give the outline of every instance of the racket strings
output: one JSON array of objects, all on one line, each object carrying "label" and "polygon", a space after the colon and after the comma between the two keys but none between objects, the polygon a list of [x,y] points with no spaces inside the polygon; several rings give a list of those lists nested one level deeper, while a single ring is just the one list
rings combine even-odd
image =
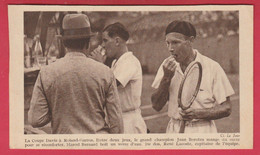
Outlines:
[{"label": "racket strings", "polygon": [[190,106],[196,97],[197,96],[198,88],[198,83],[200,83],[200,68],[196,64],[189,68],[189,69],[183,80],[182,85],[182,90],[180,98],[183,108],[184,106],[185,108]]}]

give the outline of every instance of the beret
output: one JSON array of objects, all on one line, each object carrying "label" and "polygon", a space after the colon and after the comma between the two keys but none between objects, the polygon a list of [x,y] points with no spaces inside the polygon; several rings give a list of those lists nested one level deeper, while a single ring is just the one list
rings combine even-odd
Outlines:
[{"label": "beret", "polygon": [[189,37],[194,36],[195,39],[196,35],[196,30],[194,26],[190,23],[185,21],[184,21],[177,20],[173,21],[168,25],[166,29],[165,34],[166,36],[169,33],[175,32],[180,33],[184,35]]}]

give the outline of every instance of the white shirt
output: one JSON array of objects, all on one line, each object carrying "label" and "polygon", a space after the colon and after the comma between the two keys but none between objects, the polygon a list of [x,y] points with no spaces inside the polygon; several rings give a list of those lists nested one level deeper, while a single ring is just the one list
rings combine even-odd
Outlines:
[{"label": "white shirt", "polygon": [[132,52],[126,52],[117,60],[113,60],[111,68],[112,70],[116,79],[122,84],[118,86],[118,88],[119,96],[121,104],[122,110],[124,112],[132,111],[137,109],[139,108],[141,104],[141,100],[142,82],[142,71],[140,63],[138,59],[134,56]]},{"label": "white shirt", "polygon": [[[226,97],[228,97],[234,94],[234,91],[224,71],[220,65],[216,62],[209,58],[200,54],[196,49],[195,51],[197,56],[194,61],[189,64],[188,68],[195,62],[200,62],[202,66],[202,79],[199,91],[196,98],[191,107],[195,109],[212,108],[216,104],[220,104],[226,101]],[[185,73],[183,73],[181,69],[178,63],[176,68],[174,77],[172,78],[169,90],[168,112],[168,116],[175,119],[181,119],[178,108],[178,93],[180,85]],[[163,62],[160,67],[158,71],[154,81],[152,87],[157,89],[159,86],[162,78],[164,74],[163,69]]]}]

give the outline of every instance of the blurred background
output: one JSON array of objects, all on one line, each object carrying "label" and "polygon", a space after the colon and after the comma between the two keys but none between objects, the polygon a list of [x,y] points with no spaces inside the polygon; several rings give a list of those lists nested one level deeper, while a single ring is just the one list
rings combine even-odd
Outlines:
[{"label": "blurred background", "polygon": [[[24,12],[24,62],[25,72],[24,77],[25,85],[24,90],[25,104],[24,108],[25,128],[25,133],[50,133],[50,123],[43,128],[35,129],[28,125],[27,117],[33,86],[39,70],[42,65],[47,65],[54,62],[65,55],[65,50],[59,37],[62,31],[61,26],[61,22],[64,16],[69,13],[82,13],[88,15],[91,23],[91,28],[93,32],[97,32],[97,35],[91,39],[91,50],[97,47],[101,42],[101,32],[105,26],[116,22],[120,22],[127,28],[130,33],[130,38],[127,43],[129,48],[140,61],[143,69],[143,80],[142,103],[141,110],[146,123],[151,133],[165,133],[167,124],[169,120],[167,113],[167,104],[161,112],[157,112],[152,109],[150,99],[152,92],[151,84],[160,65],[164,59],[170,55],[166,48],[165,37],[165,30],[168,24],[174,20],[185,20],[191,22],[195,27],[197,31],[197,36],[193,46],[201,53],[218,62],[223,68],[227,74],[236,94],[231,99],[233,108],[231,116],[216,121],[217,127],[219,132],[239,132],[239,40],[239,11],[188,11],[156,12],[87,12]],[[109,66],[112,61],[108,59],[105,63]]]}]

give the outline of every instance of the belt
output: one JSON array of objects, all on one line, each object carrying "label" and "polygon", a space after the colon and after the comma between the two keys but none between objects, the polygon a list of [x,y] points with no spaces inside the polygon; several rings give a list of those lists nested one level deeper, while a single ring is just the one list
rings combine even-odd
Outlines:
[{"label": "belt", "polygon": [[[205,126],[210,124],[211,122],[211,120],[208,120],[198,119],[196,120],[190,121],[186,121],[185,124],[185,126],[191,126],[189,127],[196,126]],[[182,120],[178,119],[175,119],[171,118],[171,122],[172,120],[175,124],[175,121],[177,123],[178,122],[180,124]]]},{"label": "belt", "polygon": [[136,108],[138,109],[133,109],[125,110],[122,112],[123,114],[128,113],[137,112],[141,112],[140,108]]},{"label": "belt", "polygon": [[198,120],[196,121],[186,121],[185,126],[191,126],[189,127],[196,126],[208,126],[211,122],[211,120]]}]

